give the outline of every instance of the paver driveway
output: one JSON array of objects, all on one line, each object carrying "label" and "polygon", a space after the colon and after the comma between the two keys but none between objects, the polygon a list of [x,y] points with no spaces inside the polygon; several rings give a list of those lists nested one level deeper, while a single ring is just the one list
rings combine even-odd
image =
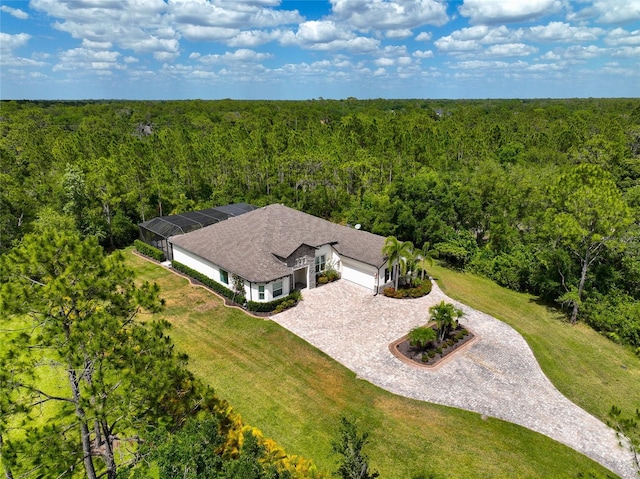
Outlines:
[{"label": "paver driveway", "polygon": [[[561,395],[542,372],[526,342],[515,330],[501,321],[448,298],[435,284],[430,295],[418,299],[396,300],[379,295],[374,297],[371,292],[355,284],[343,280],[303,292],[303,300],[297,307],[276,315],[272,319],[340,362],[360,377],[393,393],[411,398],[469,410],[518,424],[548,436],[586,455],[625,478],[636,477],[630,451],[619,446],[614,431]],[[472,329],[481,338],[434,370],[407,365],[391,354],[388,344],[408,333],[411,328],[427,323],[429,307],[444,299],[459,306],[465,314],[460,322]]]}]

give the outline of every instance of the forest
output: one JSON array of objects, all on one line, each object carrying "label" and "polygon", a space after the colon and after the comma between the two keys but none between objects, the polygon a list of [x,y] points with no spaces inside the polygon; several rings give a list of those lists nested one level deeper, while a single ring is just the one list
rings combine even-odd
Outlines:
[{"label": "forest", "polygon": [[640,351],[640,99],[499,100],[347,100],[270,101],[175,101],[153,102],[115,101],[67,102],[2,101],[0,119],[0,253],[9,252],[26,234],[55,230],[95,237],[109,251],[130,245],[138,235],[137,224],[153,217],[243,201],[259,206],[278,202],[342,224],[360,224],[364,230],[409,241],[452,267],[484,275],[509,288],[536,294],[540,300],[565,309],[568,322],[584,321],[613,340]]}]

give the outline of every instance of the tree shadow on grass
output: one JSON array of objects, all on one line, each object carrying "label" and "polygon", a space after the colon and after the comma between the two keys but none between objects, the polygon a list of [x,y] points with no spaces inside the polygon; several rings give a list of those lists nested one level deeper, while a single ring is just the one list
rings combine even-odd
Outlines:
[{"label": "tree shadow on grass", "polygon": [[531,303],[543,307],[553,318],[555,320],[562,322],[569,323],[569,317],[568,313],[564,311],[557,303],[551,300],[536,296],[529,299],[529,303]]}]

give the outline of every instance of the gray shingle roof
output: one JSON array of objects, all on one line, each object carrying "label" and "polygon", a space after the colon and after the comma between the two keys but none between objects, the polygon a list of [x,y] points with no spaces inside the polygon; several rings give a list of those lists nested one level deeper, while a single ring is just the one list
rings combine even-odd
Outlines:
[{"label": "gray shingle roof", "polygon": [[286,259],[302,244],[318,247],[331,243],[339,254],[376,267],[381,266],[386,261],[381,252],[385,239],[381,236],[333,223],[279,204],[273,204],[189,233],[170,238],[170,242],[231,272],[235,273],[252,282],[267,282],[290,274],[291,270],[273,255]]}]

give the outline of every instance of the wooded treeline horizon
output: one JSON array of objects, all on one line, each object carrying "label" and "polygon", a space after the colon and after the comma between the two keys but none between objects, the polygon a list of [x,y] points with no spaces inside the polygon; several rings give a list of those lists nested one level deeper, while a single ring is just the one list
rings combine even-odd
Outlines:
[{"label": "wooded treeline horizon", "polygon": [[3,101],[0,116],[0,180],[0,251],[7,251],[27,233],[66,229],[97,236],[106,249],[125,247],[138,237],[137,224],[153,217],[239,202],[260,206],[278,202],[342,224],[360,224],[364,230],[413,242],[417,249],[426,244],[451,266],[485,275],[512,289],[529,292],[562,306],[614,340],[640,349],[640,99],[435,100],[316,100],[302,101],[116,101],[68,102]]}]

